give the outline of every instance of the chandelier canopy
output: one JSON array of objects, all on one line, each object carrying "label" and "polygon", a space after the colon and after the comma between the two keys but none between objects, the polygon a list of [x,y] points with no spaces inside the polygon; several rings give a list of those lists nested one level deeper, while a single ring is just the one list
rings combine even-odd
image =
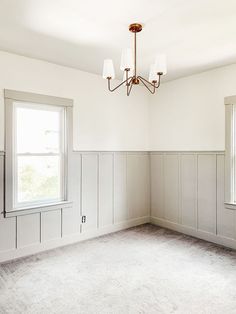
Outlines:
[{"label": "chandelier canopy", "polygon": [[134,23],[129,26],[129,30],[134,34],[134,60],[133,58],[133,54],[130,48],[122,50],[120,69],[124,72],[123,81],[117,86],[112,89],[111,86],[111,80],[115,78],[115,73],[113,63],[111,59],[104,60],[103,71],[103,78],[108,80],[108,90],[112,92],[119,88],[120,86],[124,85],[126,86],[127,96],[129,96],[133,85],[139,85],[140,81],[153,95],[160,84],[161,80],[161,76],[167,74],[166,59],[165,55],[156,55],[155,63],[150,66],[149,78],[148,80],[137,74],[137,57],[136,55],[137,51],[136,34],[142,30],[142,24]]}]

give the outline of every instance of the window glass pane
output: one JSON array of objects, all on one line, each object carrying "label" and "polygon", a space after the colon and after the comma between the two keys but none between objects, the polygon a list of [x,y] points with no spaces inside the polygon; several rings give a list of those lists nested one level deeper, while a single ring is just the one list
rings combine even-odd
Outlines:
[{"label": "window glass pane", "polygon": [[[50,110],[36,109],[20,107],[16,107],[16,135],[17,153],[58,153],[60,149],[60,127],[61,111],[57,110],[54,111]],[[37,108],[37,105],[34,106]]]},{"label": "window glass pane", "polygon": [[18,187],[17,197],[18,203],[27,202],[43,201],[60,199],[61,195],[60,188],[61,183],[60,176],[60,157],[56,156],[20,156],[17,157]]}]

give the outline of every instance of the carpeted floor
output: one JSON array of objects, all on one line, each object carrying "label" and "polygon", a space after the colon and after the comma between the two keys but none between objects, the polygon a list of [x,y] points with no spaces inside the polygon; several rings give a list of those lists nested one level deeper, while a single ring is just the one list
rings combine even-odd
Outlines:
[{"label": "carpeted floor", "polygon": [[236,313],[236,252],[219,246],[147,224],[145,225],[40,254],[5,264],[0,266],[0,313],[35,313],[45,314],[49,313],[78,314],[108,314],[151,313],[211,314],[216,313],[223,314]]}]

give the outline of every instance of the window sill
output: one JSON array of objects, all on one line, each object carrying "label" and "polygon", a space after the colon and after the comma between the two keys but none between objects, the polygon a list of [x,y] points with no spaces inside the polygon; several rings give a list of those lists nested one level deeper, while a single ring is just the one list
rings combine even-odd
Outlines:
[{"label": "window sill", "polygon": [[226,202],[223,204],[225,204],[225,208],[233,210],[236,210],[236,203],[232,203]]},{"label": "window sill", "polygon": [[72,206],[72,202],[68,201],[63,201],[61,202],[49,204],[43,204],[35,206],[27,207],[20,208],[5,212],[4,214],[4,218],[15,217],[15,216],[26,215],[40,212],[44,212],[48,211],[61,209],[64,208],[69,208]]}]

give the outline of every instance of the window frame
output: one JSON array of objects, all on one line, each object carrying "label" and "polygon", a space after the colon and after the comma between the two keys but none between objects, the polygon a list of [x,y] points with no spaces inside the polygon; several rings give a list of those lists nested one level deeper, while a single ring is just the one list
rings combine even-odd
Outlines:
[{"label": "window frame", "polygon": [[[4,209],[4,217],[10,217],[35,212],[47,211],[51,209],[69,207],[71,203],[68,198],[68,172],[69,162],[72,151],[72,120],[73,100],[64,98],[17,91],[11,90],[4,90],[5,108],[5,173],[4,188],[5,192]],[[15,154],[14,149],[15,143],[14,128],[15,124],[13,120],[15,117],[14,113],[15,105],[13,105],[18,102],[29,104],[31,108],[33,105],[42,106],[46,105],[52,107],[52,106],[63,107],[64,116],[63,121],[64,126],[63,131],[64,142],[63,153],[64,157],[63,164],[63,173],[60,175],[64,176],[63,185],[63,194],[61,194],[62,199],[53,201],[29,203],[18,207],[15,207],[14,172],[14,162]]]},{"label": "window frame", "polygon": [[[27,103],[20,101],[14,101],[13,104],[13,133],[13,145],[12,150],[13,166],[13,205],[14,209],[25,207],[29,207],[59,202],[66,200],[66,195],[65,191],[66,185],[65,169],[66,165],[65,162],[67,153],[65,127],[66,129],[66,114],[65,107],[61,106],[54,106],[46,104]],[[50,199],[42,201],[22,202],[18,202],[18,198],[17,194],[18,190],[18,174],[17,170],[18,158],[20,156],[60,156],[60,197],[55,199]],[[29,108],[35,110],[40,110],[40,109],[49,111],[60,112],[61,116],[60,117],[60,151],[57,153],[16,153],[17,147],[17,123],[15,119],[17,118],[16,112],[17,108]]]},{"label": "window frame", "polygon": [[225,155],[225,207],[229,209],[236,210],[236,96],[225,97]]}]

